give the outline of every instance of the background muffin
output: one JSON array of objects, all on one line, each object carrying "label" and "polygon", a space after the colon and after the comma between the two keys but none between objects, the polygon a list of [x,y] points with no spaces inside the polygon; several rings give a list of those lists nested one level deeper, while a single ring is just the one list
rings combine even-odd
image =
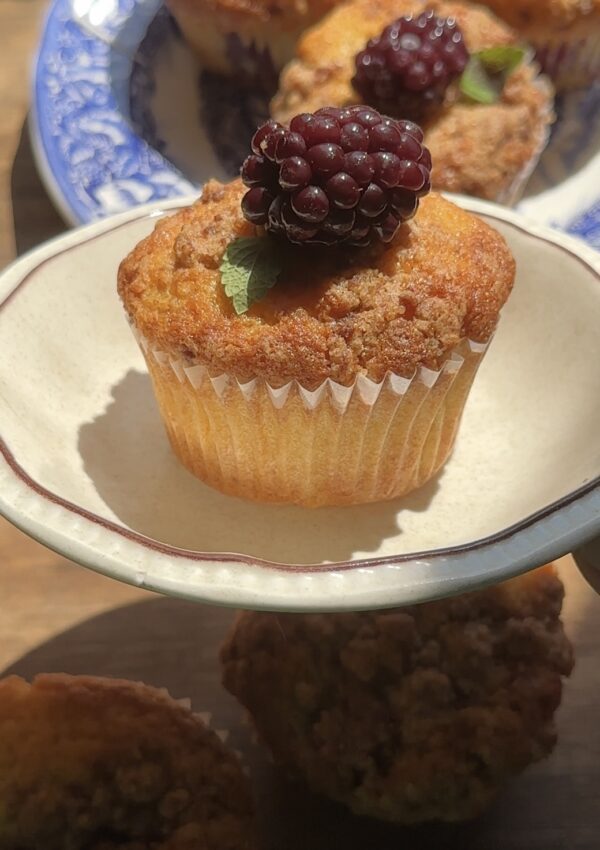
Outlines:
[{"label": "background muffin", "polygon": [[241,0],[167,0],[167,5],[177,21],[185,37],[206,69],[229,75],[236,75],[245,83],[256,83],[257,77],[268,82],[276,79],[275,73],[292,57],[296,41],[301,32],[326,14],[339,0]]},{"label": "background muffin", "polygon": [[206,482],[226,492],[249,498],[309,505],[359,503],[398,496],[428,480],[448,457],[471,382],[514,280],[514,262],[502,237],[479,219],[436,195],[424,199],[414,220],[399,229],[391,243],[359,249],[305,248],[288,245],[282,255],[282,271],[276,285],[240,316],[223,290],[220,263],[233,239],[257,234],[239,209],[244,187],[236,180],[227,186],[209,182],[197,204],[163,221],[120,265],[119,291],[142,346],[171,443],[184,464]]},{"label": "background muffin", "polygon": [[[460,97],[457,80],[450,84],[440,108],[424,118],[425,142],[431,152],[433,163],[432,181],[434,188],[459,192],[505,203],[516,201],[547,140],[549,124],[552,120],[552,91],[546,80],[537,76],[536,68],[525,61],[508,76],[497,102],[488,104],[473,102]],[[295,58],[282,72],[279,89],[271,104],[272,115],[280,122],[297,112],[311,111],[330,104],[341,106],[365,101],[352,84],[355,71],[355,56],[389,24],[402,15],[416,15],[431,8],[440,16],[457,20],[469,53],[475,53],[484,49],[519,44],[522,37],[482,8],[465,3],[412,0],[351,0],[335,10],[299,40]],[[402,113],[401,118],[413,117]]]},{"label": "background muffin", "polygon": [[343,803],[356,813],[406,823],[434,820],[457,821],[478,816],[510,778],[551,751],[557,738],[553,718],[561,698],[561,678],[572,670],[572,652],[559,619],[564,589],[551,566],[506,583],[459,597],[390,611],[317,615],[242,613],[222,651],[223,683],[249,711],[260,737],[271,749],[277,762],[317,791]]},{"label": "background muffin", "polygon": [[15,676],[0,681],[0,847],[4,850],[107,850],[119,846],[139,850],[249,850],[254,847],[251,794],[237,758],[193,712],[169,697],[166,692],[133,682],[56,674],[39,676],[30,684]]},{"label": "background muffin", "polygon": [[552,77],[557,89],[561,90],[590,85],[600,80],[600,0],[482,0],[483,4],[489,7],[518,31],[536,50],[536,57],[545,71]]}]

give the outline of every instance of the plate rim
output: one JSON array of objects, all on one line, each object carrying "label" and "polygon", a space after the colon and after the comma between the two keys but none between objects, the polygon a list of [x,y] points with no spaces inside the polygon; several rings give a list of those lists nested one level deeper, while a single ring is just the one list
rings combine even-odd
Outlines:
[{"label": "plate rim", "polygon": [[[562,528],[560,544],[554,539],[547,545],[556,549],[547,560],[558,557],[594,537],[600,530],[600,475],[565,496],[517,522],[491,535],[463,544],[431,550],[313,565],[286,565],[239,553],[209,553],[175,547],[155,540],[70,502],[36,482],[18,462],[0,432],[0,455],[4,477],[26,487],[30,494],[100,529],[109,536],[116,535],[135,547],[149,551],[157,560],[168,559],[196,564],[231,567],[242,566],[280,577],[312,577],[393,568],[419,563],[432,565],[442,561],[483,557],[486,552],[502,546],[512,547],[519,535],[530,532],[534,536],[538,528],[589,501],[589,507],[571,528]],[[54,239],[26,254],[6,269],[0,277],[0,310],[7,304],[39,266],[48,260],[87,242],[115,231],[138,219],[157,218],[168,211],[183,207],[197,196],[178,198],[162,203],[153,203],[131,209],[119,215],[78,228]],[[31,536],[64,555],[102,572],[132,583],[140,584],[137,572],[133,581],[122,559],[112,570],[100,550],[92,557],[88,554],[89,546],[85,546],[68,534],[60,520],[53,526],[41,529],[11,502],[8,496],[11,486],[0,488],[0,513]],[[522,215],[490,203],[461,196],[449,196],[471,211],[501,220],[526,234],[550,243],[567,252],[596,276],[600,285],[600,255],[574,238],[531,221]],[[217,587],[194,590],[179,586],[175,593],[190,598],[238,605],[250,602],[256,608],[256,601],[238,593],[234,602],[224,600]],[[459,592],[470,586],[496,580],[493,569],[482,569],[475,575],[441,581],[447,588],[454,582],[452,592]],[[514,560],[514,573],[538,566],[532,553],[521,552]],[[145,575],[143,586],[169,593],[164,580],[147,580]],[[511,574],[511,566],[500,568],[503,578]],[[307,610],[289,605],[289,599],[285,606],[287,610]],[[424,596],[419,595],[419,599],[432,598],[431,587]],[[308,610],[319,610],[319,606],[311,605]],[[391,599],[387,604],[400,604]],[[268,601],[260,607],[268,607]]]}]

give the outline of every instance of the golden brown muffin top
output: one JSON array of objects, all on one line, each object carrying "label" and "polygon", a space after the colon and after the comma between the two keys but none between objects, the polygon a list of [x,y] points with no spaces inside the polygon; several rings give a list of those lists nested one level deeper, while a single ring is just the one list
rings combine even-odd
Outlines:
[{"label": "golden brown muffin top", "polygon": [[380,382],[388,371],[408,377],[421,365],[437,370],[454,347],[467,337],[481,343],[489,339],[514,282],[515,263],[502,237],[480,219],[435,194],[423,199],[415,219],[401,227],[391,245],[367,249],[311,250],[289,246],[284,253],[284,268],[275,286],[245,314],[237,316],[223,289],[219,268],[226,246],[236,237],[256,234],[256,228],[244,220],[239,203],[245,190],[239,179],[227,185],[209,181],[197,203],[158,223],[153,233],[139,244],[121,264],[117,286],[131,320],[153,348],[206,364],[213,374],[228,373],[244,380],[261,376],[277,387],[295,379],[310,390],[329,378],[349,386],[360,373]]},{"label": "golden brown muffin top", "polygon": [[[425,142],[431,151],[433,160],[433,187],[501,201],[509,200],[513,182],[542,147],[552,115],[552,91],[545,78],[537,77],[533,66],[524,62],[509,78],[498,101],[489,105],[458,100],[457,86],[449,86],[443,107],[425,126]],[[355,55],[390,22],[404,14],[417,14],[425,8],[431,8],[444,17],[455,17],[463,32],[467,48],[472,52],[491,47],[519,43],[520,36],[485,9],[460,2],[443,2],[439,0],[352,0],[334,10],[321,22],[303,35],[297,44],[296,57],[281,73],[279,90],[271,104],[272,115],[279,121],[286,122],[297,113],[314,111],[326,105],[341,106],[360,103],[360,97],[350,84],[355,70]]]},{"label": "golden brown muffin top", "polygon": [[583,21],[594,15],[600,15],[600,0],[481,0],[482,3],[492,9],[496,14],[518,30],[522,29],[526,32],[537,30],[540,36],[545,31],[553,32]]},{"label": "golden brown muffin top", "polygon": [[0,681],[0,846],[26,850],[131,846],[139,850],[250,850],[254,848],[251,794],[238,759],[198,717],[163,691],[130,681],[53,674],[37,676],[31,685],[15,675]]},{"label": "golden brown muffin top", "polygon": [[258,21],[269,22],[276,26],[284,28],[288,25],[302,21],[308,22],[318,20],[341,0],[167,0],[167,4],[172,8],[174,12],[183,11],[200,16],[207,14],[221,16],[230,20],[244,21],[253,19]]}]

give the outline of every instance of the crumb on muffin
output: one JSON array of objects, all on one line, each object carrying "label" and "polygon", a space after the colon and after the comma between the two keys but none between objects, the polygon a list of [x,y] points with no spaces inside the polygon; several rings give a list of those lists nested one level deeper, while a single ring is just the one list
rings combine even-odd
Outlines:
[{"label": "crumb on muffin", "polygon": [[235,237],[255,235],[256,229],[244,219],[239,203],[245,190],[239,180],[226,185],[211,180],[195,205],[159,222],[152,234],[140,243],[120,265],[118,289],[133,324],[152,347],[191,361],[197,358],[214,374],[226,372],[242,381],[261,376],[276,387],[295,379],[310,390],[329,378],[349,386],[359,373],[380,382],[388,371],[411,378],[418,366],[439,369],[450,352],[467,338],[486,343],[494,331],[500,310],[513,286],[515,264],[503,238],[480,219],[435,194],[423,199],[416,217],[401,227],[391,244],[358,251],[328,250],[307,252],[290,246],[277,284],[243,316],[237,316],[222,287],[219,268],[226,247]]},{"label": "crumb on muffin", "polygon": [[116,847],[132,850],[251,850],[254,846],[252,804],[248,784],[237,758],[197,716],[162,690],[127,681],[49,674],[36,677],[31,685],[15,675],[0,681],[0,847],[10,850],[109,850]]},{"label": "crumb on muffin", "polygon": [[[424,125],[425,143],[431,151],[433,162],[432,180],[434,188],[460,192],[493,200],[509,201],[544,146],[553,117],[551,87],[546,79],[538,76],[536,67],[526,61],[512,73],[498,101],[492,104],[469,103],[458,98],[456,86],[449,87],[443,107]],[[439,15],[455,18],[462,31],[468,51],[476,52],[485,48],[521,43],[521,36],[485,9],[467,3],[442,0],[351,0],[332,11],[326,18],[301,37],[296,48],[296,58],[289,63],[281,74],[279,90],[271,104],[272,117],[283,123],[298,112],[311,112],[327,105],[344,106],[357,103],[360,99],[352,84],[355,55],[388,24],[401,15],[419,12],[432,7]]]},{"label": "crumb on muffin", "polygon": [[454,598],[393,610],[361,613],[286,615],[249,612],[241,614],[221,652],[224,685],[248,710],[259,733],[279,764],[317,791],[343,803],[359,814],[406,823],[435,820],[458,821],[479,816],[509,779],[552,751],[557,736],[553,717],[561,699],[561,677],[570,674],[574,658],[560,620],[563,587],[551,565],[509,582]]}]

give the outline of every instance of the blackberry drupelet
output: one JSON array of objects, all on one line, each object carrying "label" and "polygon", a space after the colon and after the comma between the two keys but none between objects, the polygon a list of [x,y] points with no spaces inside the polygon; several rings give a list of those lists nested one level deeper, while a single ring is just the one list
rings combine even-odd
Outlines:
[{"label": "blackberry drupelet", "polygon": [[419,199],[430,190],[431,157],[423,142],[422,130],[410,121],[394,120],[369,107],[356,106],[345,108],[326,107],[315,112],[296,115],[287,128],[272,120],[261,126],[252,138],[252,153],[242,166],[242,180],[249,190],[241,201],[245,218],[256,225],[263,225],[270,233],[283,236],[293,243],[330,245],[341,243],[363,248],[377,239],[387,243],[392,240],[401,223],[415,215]]},{"label": "blackberry drupelet", "polygon": [[418,120],[440,104],[450,83],[463,72],[468,62],[469,56],[462,33],[454,19],[438,17],[431,9],[415,17],[411,15],[401,17],[386,27],[379,36],[370,40],[365,48],[355,57],[356,73],[351,83],[364,101],[390,114],[408,116]]}]

